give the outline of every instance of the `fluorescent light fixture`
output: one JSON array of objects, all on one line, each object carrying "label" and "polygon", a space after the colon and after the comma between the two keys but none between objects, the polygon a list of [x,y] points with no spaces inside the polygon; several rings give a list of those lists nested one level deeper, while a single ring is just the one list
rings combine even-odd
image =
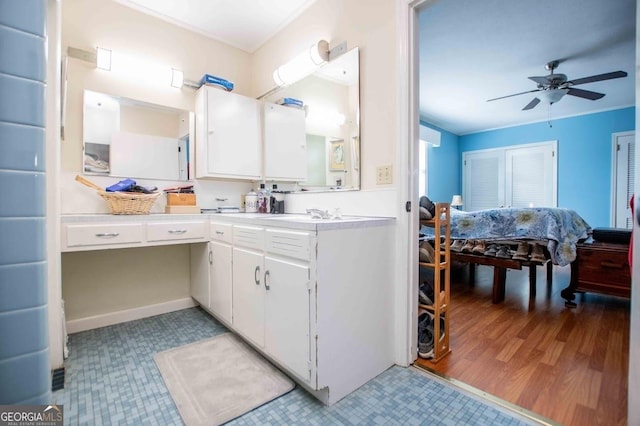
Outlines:
[{"label": "fluorescent light fixture", "polygon": [[421,124],[419,129],[420,139],[431,145],[435,147],[439,147],[441,143],[441,132],[435,130]]},{"label": "fluorescent light fixture", "polygon": [[108,49],[97,47],[96,52],[96,67],[104,70],[111,71],[111,63],[112,51]]},{"label": "fluorescent light fixture", "polygon": [[182,71],[174,69],[172,69],[171,87],[180,88],[183,86],[184,80],[184,75]]},{"label": "fluorescent light fixture", "polygon": [[328,61],[329,55],[329,46],[328,42],[324,40],[320,40],[309,48],[301,53],[285,64],[277,68],[273,74],[273,79],[278,86],[283,86],[291,84],[313,73],[321,65]]}]

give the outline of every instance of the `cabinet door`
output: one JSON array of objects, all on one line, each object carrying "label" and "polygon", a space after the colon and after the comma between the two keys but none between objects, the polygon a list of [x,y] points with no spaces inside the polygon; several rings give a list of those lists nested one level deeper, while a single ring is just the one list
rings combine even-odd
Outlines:
[{"label": "cabinet door", "polygon": [[232,280],[233,286],[233,324],[235,329],[259,346],[264,348],[264,316],[265,308],[264,304],[265,290],[263,285],[264,263],[262,253],[241,249],[233,247],[233,276]]},{"label": "cabinet door", "polygon": [[210,244],[211,253],[210,290],[210,308],[212,312],[228,323],[232,324],[232,249],[230,245],[212,242]]},{"label": "cabinet door", "polygon": [[302,265],[268,257],[265,260],[265,284],[266,290],[265,313],[265,348],[268,353],[299,376],[307,381],[311,379],[310,362],[310,310],[309,269],[308,265]]},{"label": "cabinet door", "polygon": [[210,310],[210,281],[209,277],[210,265],[210,243],[204,243],[200,244],[190,244],[190,293],[192,298],[199,302],[202,307]]},{"label": "cabinet door", "polygon": [[260,103],[255,99],[209,87],[205,87],[206,93],[206,165],[207,175],[241,178],[260,178],[262,157],[261,146]]},{"label": "cabinet door", "polygon": [[306,141],[305,118],[304,110],[267,103],[264,106],[264,134],[265,178],[270,179],[304,181],[307,177],[307,158]]}]

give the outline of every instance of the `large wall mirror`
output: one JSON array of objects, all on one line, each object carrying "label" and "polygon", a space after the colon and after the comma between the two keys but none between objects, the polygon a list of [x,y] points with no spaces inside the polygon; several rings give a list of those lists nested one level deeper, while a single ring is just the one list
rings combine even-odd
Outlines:
[{"label": "large wall mirror", "polygon": [[289,97],[303,101],[306,109],[306,124],[308,163],[308,176],[306,181],[298,183],[304,190],[360,189],[360,148],[359,115],[359,49],[354,48],[324,65],[313,74],[268,96],[267,101],[276,102],[282,98]]},{"label": "large wall mirror", "polygon": [[186,181],[192,178],[191,146],[194,114],[187,111],[92,91],[85,89],[83,111],[83,142],[84,156],[83,165],[84,173],[133,178]]}]

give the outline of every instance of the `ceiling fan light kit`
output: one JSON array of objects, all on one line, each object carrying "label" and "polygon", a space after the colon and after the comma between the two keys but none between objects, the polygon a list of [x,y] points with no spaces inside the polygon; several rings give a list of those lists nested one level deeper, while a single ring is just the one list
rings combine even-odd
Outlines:
[{"label": "ceiling fan light kit", "polygon": [[566,74],[554,73],[560,62],[556,60],[546,63],[545,68],[551,73],[546,76],[532,76],[528,78],[537,84],[537,89],[491,99],[487,100],[488,102],[529,93],[540,92],[540,99],[536,97],[525,106],[522,110],[528,110],[532,109],[540,103],[541,99],[550,105],[559,101],[566,95],[569,95],[585,99],[592,100],[601,99],[605,94],[588,90],[573,88],[573,86],[611,79],[626,77],[628,74],[623,71],[616,71],[582,78],[574,80],[568,80]]}]

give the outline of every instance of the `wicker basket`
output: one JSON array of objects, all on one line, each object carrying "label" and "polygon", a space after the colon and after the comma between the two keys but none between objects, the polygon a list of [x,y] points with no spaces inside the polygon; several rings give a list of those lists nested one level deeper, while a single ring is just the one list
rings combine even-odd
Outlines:
[{"label": "wicker basket", "polygon": [[122,192],[110,192],[104,191],[101,187],[78,175],[76,178],[77,181],[91,188],[95,189],[98,193],[107,203],[111,214],[120,215],[136,215],[149,214],[152,207],[155,202],[161,194],[160,192],[149,194]]},{"label": "wicker basket", "polygon": [[102,191],[98,193],[107,202],[111,214],[122,215],[136,215],[149,214],[154,203],[161,194],[160,192],[151,194],[116,192],[110,192]]}]

